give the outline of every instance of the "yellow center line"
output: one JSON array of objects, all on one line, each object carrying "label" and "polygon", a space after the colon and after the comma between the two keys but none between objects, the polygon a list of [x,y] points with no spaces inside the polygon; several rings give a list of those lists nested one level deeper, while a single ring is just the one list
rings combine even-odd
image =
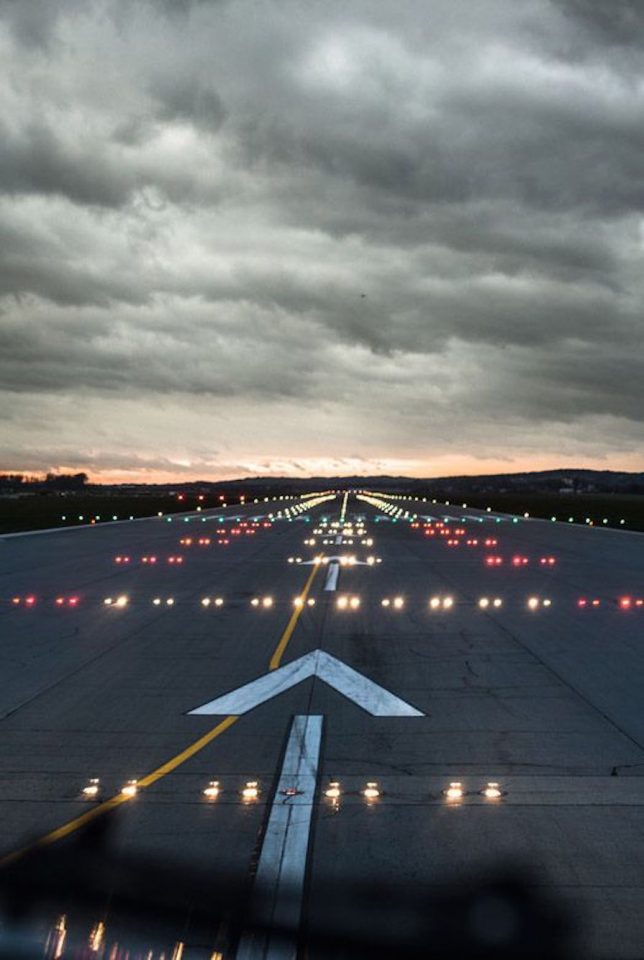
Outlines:
[{"label": "yellow center line", "polygon": [[[18,860],[28,853],[40,847],[50,845],[72,834],[99,817],[127,802],[132,799],[124,794],[119,793],[98,804],[84,813],[36,839],[30,843],[7,854],[0,858],[0,869]],[[171,773],[231,727],[240,717],[236,715],[229,715],[182,751],[145,776],[137,782],[137,787],[145,789]],[[319,568],[316,563],[300,595],[303,603],[294,610],[270,659],[269,669],[273,670],[278,667],[301,614],[313,580]]]},{"label": "yellow center line", "polygon": [[319,568],[319,564],[316,563],[313,568],[302,592],[299,596],[302,602],[300,606],[296,607],[269,662],[269,669],[274,670],[278,668],[289,641],[304,607],[311,586],[314,578]]}]

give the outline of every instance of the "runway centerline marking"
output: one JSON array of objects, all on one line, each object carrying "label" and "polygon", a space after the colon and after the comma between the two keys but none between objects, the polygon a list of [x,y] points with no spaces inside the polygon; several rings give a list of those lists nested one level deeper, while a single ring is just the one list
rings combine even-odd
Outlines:
[{"label": "runway centerline marking", "polygon": [[324,591],[335,591],[337,588],[339,573],[339,563],[335,561],[330,563],[327,570],[327,574],[324,587]]},{"label": "runway centerline marking", "polygon": [[[29,843],[0,857],[0,868],[17,861],[30,852],[42,846],[48,846],[72,834],[99,817],[110,812],[125,803],[132,802],[130,798],[120,792],[100,803],[78,816]],[[138,787],[145,789],[172,772],[231,727],[239,719],[239,715],[231,715],[227,716],[214,727],[180,752],[142,778],[138,780]],[[277,669],[304,607],[296,607],[269,661],[269,670]],[[300,596],[305,600],[318,569],[315,565]]]},{"label": "runway centerline marking", "polygon": [[[261,899],[261,916],[256,918],[264,925],[281,929],[297,930],[301,913],[305,872],[310,839],[311,822],[320,760],[323,717],[318,715],[308,716],[296,715],[292,722],[285,756],[269,815],[268,822],[260,854],[255,880]],[[269,934],[244,933],[236,954],[236,960],[261,960],[268,957],[272,960],[291,958],[295,955],[295,944]]]}]

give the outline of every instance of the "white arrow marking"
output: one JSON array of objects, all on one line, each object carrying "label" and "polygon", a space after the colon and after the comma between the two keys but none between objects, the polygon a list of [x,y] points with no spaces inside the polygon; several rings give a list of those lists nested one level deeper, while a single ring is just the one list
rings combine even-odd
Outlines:
[{"label": "white arrow marking", "polygon": [[[255,883],[260,891],[265,907],[259,920],[265,925],[296,931],[300,920],[304,879],[320,755],[323,716],[295,716],[292,723],[284,761],[270,812],[257,869]],[[236,955],[237,960],[252,960],[294,958],[296,954],[296,938],[289,940],[268,935],[246,933],[242,936]]]},{"label": "white arrow marking", "polygon": [[308,653],[294,661],[266,674],[247,684],[190,711],[189,715],[242,715],[311,677],[317,677],[373,716],[388,716],[421,717],[423,713],[336,658],[319,649]]},{"label": "white arrow marking", "polygon": [[336,591],[339,574],[339,565],[336,561],[329,564],[329,565],[325,582],[324,589],[326,591]]}]

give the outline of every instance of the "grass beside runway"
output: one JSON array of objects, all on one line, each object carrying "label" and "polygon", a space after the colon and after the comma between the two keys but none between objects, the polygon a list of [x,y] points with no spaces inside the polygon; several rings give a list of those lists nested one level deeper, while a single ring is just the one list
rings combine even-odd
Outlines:
[{"label": "grass beside runway", "polygon": [[527,512],[531,517],[550,520],[554,516],[557,521],[568,522],[570,517],[574,523],[586,524],[589,519],[594,526],[604,526],[622,529],[644,531],[644,495],[602,494],[582,494],[488,493],[455,497],[445,493],[445,498],[426,498],[429,505],[436,499],[441,507],[448,498],[451,508],[456,509],[464,502],[469,507],[480,509],[490,508],[494,511],[522,516]]},{"label": "grass beside runway", "polygon": [[201,502],[196,496],[188,495],[181,501],[175,496],[144,495],[76,494],[45,493],[20,496],[0,496],[0,534],[44,529],[77,527],[114,521],[180,513],[198,509],[215,509],[224,505],[217,496],[205,496]]}]

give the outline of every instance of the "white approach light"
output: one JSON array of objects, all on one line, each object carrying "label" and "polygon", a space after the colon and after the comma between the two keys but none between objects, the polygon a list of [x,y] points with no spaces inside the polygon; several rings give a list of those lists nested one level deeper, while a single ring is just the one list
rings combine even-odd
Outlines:
[{"label": "white approach light", "polygon": [[368,802],[372,802],[376,800],[380,797],[380,790],[376,781],[369,781],[366,785],[362,792],[363,796]]},{"label": "white approach light", "polygon": [[87,799],[93,799],[98,796],[100,788],[100,782],[98,778],[91,778],[82,790],[82,795]]},{"label": "white approach light", "polygon": [[161,598],[157,597],[153,599],[153,605],[155,605],[157,606],[161,604]]},{"label": "white approach light", "polygon": [[257,801],[259,797],[259,786],[258,781],[247,781],[245,786],[241,792],[242,799],[245,803],[249,803]]},{"label": "white approach light", "polygon": [[488,608],[490,604],[490,600],[486,597],[482,597],[479,601],[479,604],[478,604],[480,608],[484,609]]},{"label": "white approach light", "polygon": [[452,597],[448,596],[443,599],[443,604],[442,604],[444,609],[450,609],[453,607],[454,601]]},{"label": "white approach light", "polygon": [[462,799],[464,795],[464,791],[461,782],[455,781],[450,783],[448,787],[444,792],[446,799],[453,801],[457,801]]},{"label": "white approach light", "polygon": [[348,604],[348,599],[345,597],[338,597],[336,606],[337,605],[338,609],[346,609],[346,608]]},{"label": "white approach light", "polygon": [[394,598],[393,605],[395,609],[402,609],[404,605],[404,601],[403,597],[397,596],[399,597]]},{"label": "white approach light", "polygon": [[212,801],[217,799],[220,793],[220,788],[219,781],[213,780],[208,783],[207,787],[203,791],[203,795],[207,800]]},{"label": "white approach light", "polygon": [[115,605],[120,608],[124,608],[128,603],[128,597],[124,595],[120,595],[115,601]]},{"label": "white approach light", "polygon": [[381,602],[381,605],[384,607],[389,607],[390,605],[390,601],[388,598],[384,598]]},{"label": "white approach light", "polygon": [[529,609],[533,610],[538,608],[539,604],[539,598],[533,596],[528,599],[527,605]]},{"label": "white approach light", "polygon": [[273,599],[271,596],[267,596],[263,598],[262,602],[262,606],[265,608],[269,608],[273,606]]},{"label": "white approach light", "polygon": [[360,605],[360,598],[358,597],[352,597],[350,601],[350,605],[351,609],[358,609]]},{"label": "white approach light", "polygon": [[482,792],[483,796],[490,800],[497,800],[503,795],[498,782],[488,782],[486,786]]},{"label": "white approach light", "polygon": [[135,779],[131,779],[121,788],[121,794],[126,797],[131,798],[137,795],[138,789],[138,781]]},{"label": "white approach light", "polygon": [[202,606],[206,607],[210,607],[211,602],[210,598],[206,597],[201,600],[201,602]]}]

